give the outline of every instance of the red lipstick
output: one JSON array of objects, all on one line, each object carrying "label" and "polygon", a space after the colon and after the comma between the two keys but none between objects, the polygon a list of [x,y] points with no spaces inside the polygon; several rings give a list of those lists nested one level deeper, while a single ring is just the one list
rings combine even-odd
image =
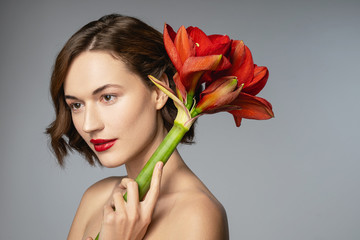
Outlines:
[{"label": "red lipstick", "polygon": [[117,139],[92,139],[89,141],[93,144],[96,151],[99,152],[105,151],[112,147],[115,143]]}]

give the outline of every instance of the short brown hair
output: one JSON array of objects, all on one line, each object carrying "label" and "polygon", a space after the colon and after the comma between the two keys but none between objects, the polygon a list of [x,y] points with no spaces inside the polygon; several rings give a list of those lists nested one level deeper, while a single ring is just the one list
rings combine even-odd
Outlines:
[{"label": "short brown hair", "polygon": [[[169,80],[169,84],[172,89],[175,89],[175,85],[172,79],[175,70],[167,54],[164,46],[162,34],[153,28],[138,19],[132,17],[115,14],[111,14],[103,17],[96,21],[93,21],[87,24],[74,34],[66,43],[58,55],[56,59],[51,78],[50,91],[56,115],[55,119],[45,131],[51,136],[51,147],[60,165],[64,166],[64,158],[68,153],[74,149],[86,158],[90,165],[94,165],[96,161],[101,164],[95,154],[78,133],[75,128],[72,122],[70,110],[65,101],[63,85],[72,61],[82,52],[92,50],[100,50],[107,51],[114,54],[122,60],[131,71],[139,75],[150,88],[154,86],[147,76],[152,75],[159,78],[165,73]],[[177,113],[178,112],[170,98],[160,112],[162,116],[165,128],[169,131],[173,124]],[[194,126],[186,134],[182,140],[182,143],[191,143],[194,136]]]}]

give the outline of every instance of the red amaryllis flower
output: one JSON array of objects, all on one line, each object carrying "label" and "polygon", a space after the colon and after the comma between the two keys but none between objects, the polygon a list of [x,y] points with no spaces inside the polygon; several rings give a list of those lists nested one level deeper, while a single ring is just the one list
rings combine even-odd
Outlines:
[{"label": "red amaryllis flower", "polygon": [[236,76],[238,80],[238,86],[243,85],[242,90],[238,97],[229,105],[234,105],[240,108],[236,110],[229,111],[234,117],[237,126],[240,126],[242,118],[262,120],[274,117],[271,104],[264,99],[256,96],[264,87],[267,81],[269,75],[267,67],[262,66],[258,66],[253,63],[252,55],[248,47],[241,41],[235,39],[232,43],[231,50],[229,57],[232,67],[222,72],[214,73],[214,74],[219,76],[224,75]]},{"label": "red amaryllis flower", "polygon": [[[165,25],[164,34],[164,39],[165,47],[174,65],[178,72],[174,75],[174,79],[177,89],[177,96],[166,86],[159,81],[151,77],[152,81],[174,100],[176,106],[181,114],[181,123],[191,125],[194,119],[203,114],[209,114],[223,111],[227,111],[233,115],[237,126],[240,126],[242,118],[255,119],[262,120],[274,117],[271,104],[265,99],[255,96],[262,90],[266,83],[268,78],[268,71],[266,67],[254,65],[250,50],[242,41],[236,40],[230,40],[228,36],[224,35],[212,35],[208,36],[198,28],[189,26],[186,30],[184,26],[181,26],[176,34],[169,25]],[[198,103],[193,104],[193,96],[197,88],[205,81],[205,88],[200,94],[200,98]]]},{"label": "red amaryllis flower", "polygon": [[186,101],[189,100],[191,106],[193,95],[201,83],[200,79],[206,71],[219,71],[229,68],[231,65],[227,59],[222,56],[229,52],[231,42],[228,36],[214,35],[209,36],[209,37],[198,28],[190,27],[186,29],[182,25],[176,34],[170,25],[165,24],[164,31],[164,41],[167,52],[174,65],[177,70],[178,74],[174,79],[178,87],[178,96]]}]

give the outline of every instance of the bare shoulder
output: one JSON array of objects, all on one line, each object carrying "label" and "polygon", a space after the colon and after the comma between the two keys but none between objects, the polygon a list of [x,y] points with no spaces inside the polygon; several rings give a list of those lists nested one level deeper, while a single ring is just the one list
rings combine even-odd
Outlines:
[{"label": "bare shoulder", "polygon": [[[92,198],[95,202],[96,200],[96,198],[107,198],[102,195],[98,193],[103,193],[106,191],[110,190],[112,191],[116,183],[120,183],[120,182],[123,177],[108,177],[97,182],[90,186],[85,192],[83,196],[83,199],[87,200],[91,200]],[[94,199],[95,197],[95,201]]]},{"label": "bare shoulder", "polygon": [[81,200],[73,221],[71,227],[68,237],[68,240],[75,239],[82,239],[84,233],[88,223],[92,217],[100,211],[102,211],[104,203],[106,202],[112,192],[115,185],[121,181],[121,177],[108,177],[97,182],[90,186],[84,193]]},{"label": "bare shoulder", "polygon": [[173,217],[177,220],[177,231],[176,229],[178,239],[194,239],[225,240],[229,239],[228,226],[226,211],[222,205],[211,193],[199,190],[192,191],[188,191],[184,192],[179,196],[172,212]]}]

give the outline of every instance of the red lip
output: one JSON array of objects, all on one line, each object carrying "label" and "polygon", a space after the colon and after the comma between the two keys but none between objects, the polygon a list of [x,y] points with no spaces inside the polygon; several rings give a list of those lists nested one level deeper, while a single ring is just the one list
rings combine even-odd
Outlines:
[{"label": "red lip", "polygon": [[117,139],[91,139],[90,142],[94,144],[94,147],[96,151],[100,152],[105,151],[112,147],[115,143]]}]

